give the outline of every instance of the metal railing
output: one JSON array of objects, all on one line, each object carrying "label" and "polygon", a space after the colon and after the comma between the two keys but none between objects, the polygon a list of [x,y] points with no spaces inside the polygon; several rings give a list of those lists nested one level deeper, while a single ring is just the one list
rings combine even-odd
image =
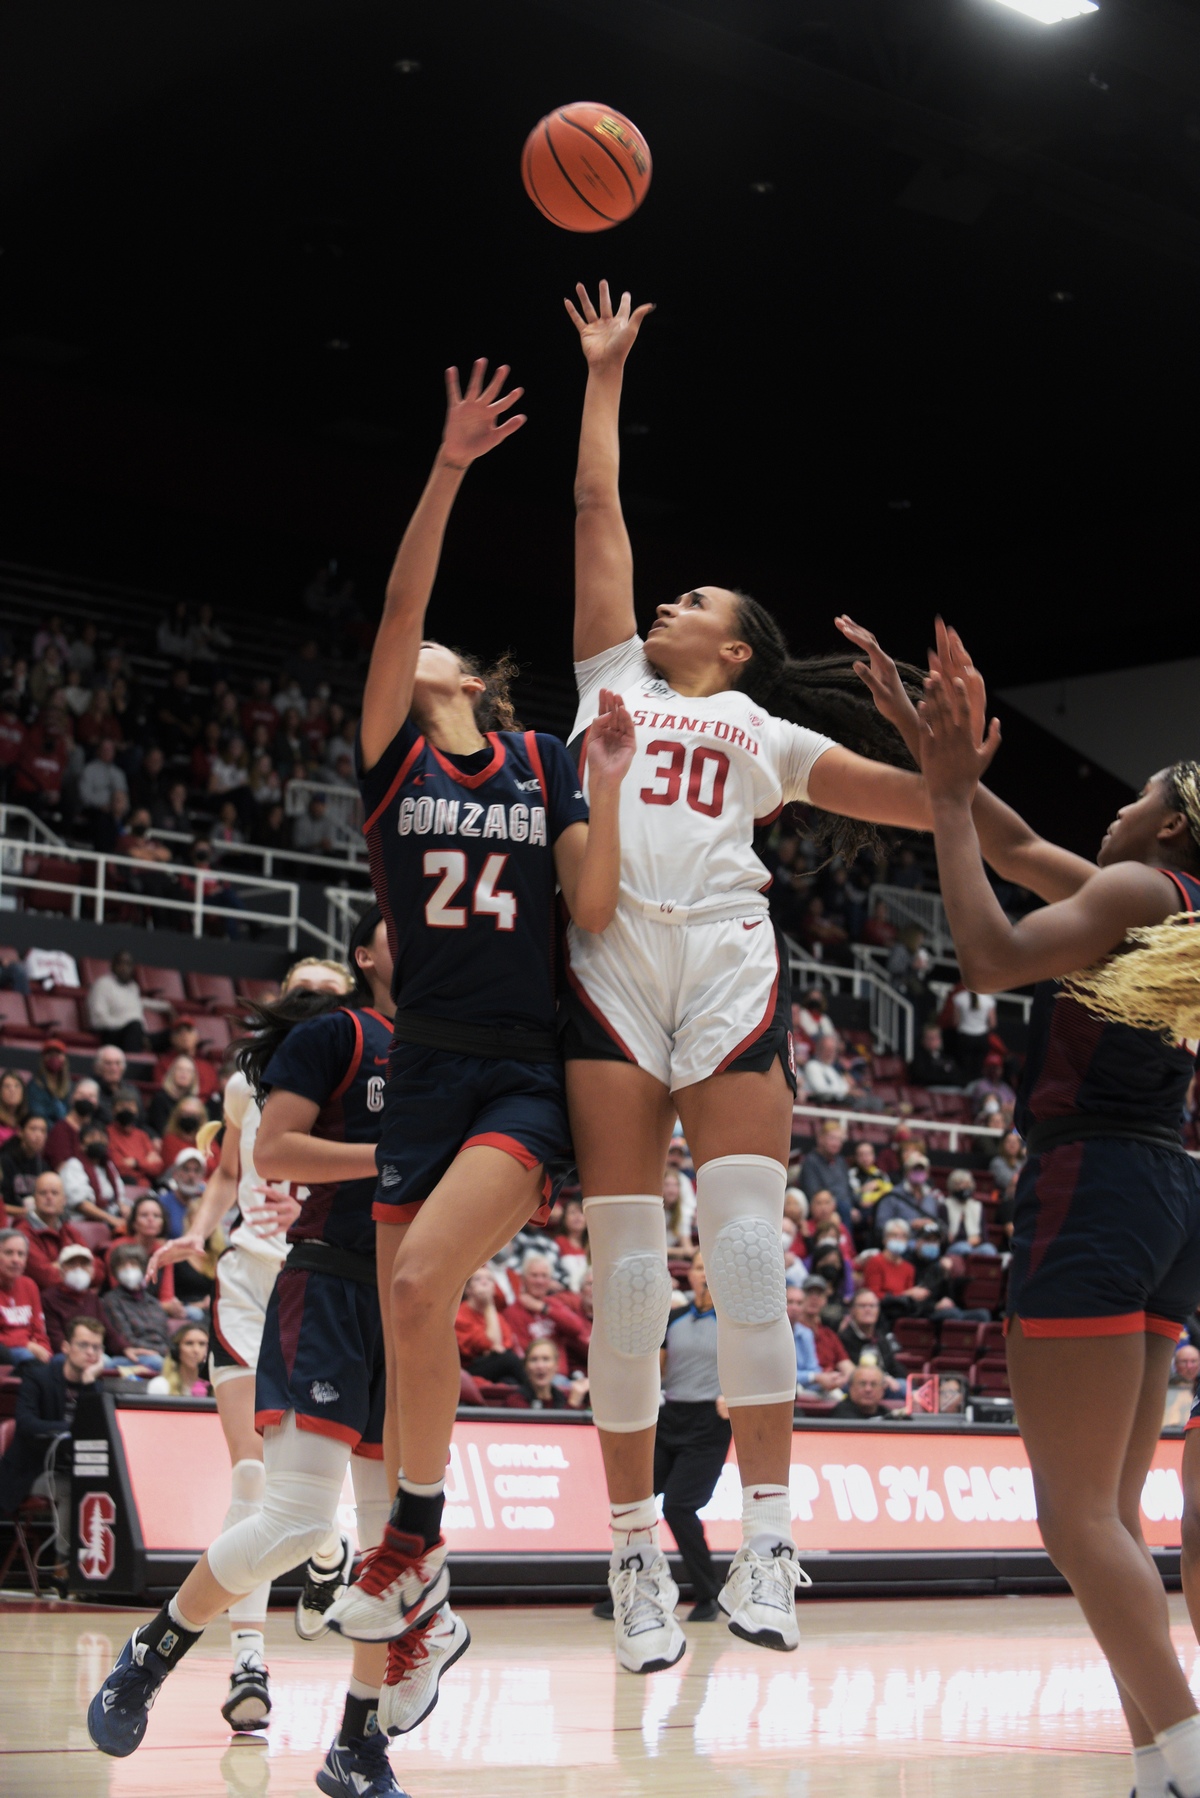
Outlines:
[{"label": "metal railing", "polygon": [[[955,960],[949,956],[936,955],[931,958],[933,967],[944,967],[952,974],[951,980],[930,979],[927,984],[938,1000],[939,1008],[953,989],[962,984],[961,973]],[[873,945],[851,944],[851,953],[856,963],[872,969],[885,978],[890,950]],[[990,995],[999,1006],[1007,1006],[1019,1011],[1024,1022],[1028,1022],[1033,1000],[1031,995],[1017,992],[1005,992]]]},{"label": "metal railing", "polygon": [[[52,895],[68,903],[69,917],[103,923],[115,908],[135,908],[155,921],[179,920],[194,937],[202,937],[209,921],[270,927],[285,931],[288,949],[295,949],[301,932],[325,945],[325,933],[300,916],[298,884],[255,876],[150,863],[135,858],[55,846],[53,853],[32,852],[28,843],[0,838],[0,901],[9,892],[26,898]],[[19,852],[19,869],[13,869],[11,851]],[[190,881],[194,891],[185,893],[181,881]],[[264,908],[272,899],[278,901],[273,910]]]},{"label": "metal railing", "polygon": [[953,956],[953,943],[944,906],[940,894],[917,891],[907,888],[882,883],[871,886],[868,896],[868,907],[873,910],[877,902],[882,901],[892,923],[901,929],[914,923],[923,931],[931,952],[939,958]]},{"label": "metal railing", "polygon": [[859,963],[849,967],[815,960],[790,938],[786,937],[791,975],[801,977],[810,986],[818,986],[836,993],[846,988],[854,999],[867,999],[870,1032],[882,1049],[911,1061],[915,1043],[915,1014],[913,1004],[896,990],[871,966]]},{"label": "metal railing", "polygon": [[287,815],[293,817],[303,816],[313,798],[322,798],[326,805],[326,817],[330,823],[335,841],[345,848],[351,859],[364,859],[366,854],[366,845],[362,835],[363,811],[361,796],[358,791],[335,782],[301,779],[288,781],[284,791],[284,808]]},{"label": "metal railing", "polygon": [[[268,848],[250,843],[226,844],[208,839],[211,843],[215,865],[228,857],[244,857],[258,859],[263,877],[273,878],[276,862],[315,869],[314,878],[323,873],[333,873],[343,877],[354,874],[368,876],[367,864],[345,856],[327,856],[299,850]],[[149,838],[171,844],[190,845],[196,838],[187,833],[151,828],[147,833]]]},{"label": "metal railing", "polygon": [[901,1125],[914,1131],[948,1136],[950,1153],[958,1152],[960,1137],[970,1142],[985,1139],[998,1143],[1006,1133],[1002,1130],[943,1119],[881,1114],[797,1102],[792,1110],[794,1118],[815,1118],[836,1120],[846,1132],[851,1124],[881,1125],[893,1130]]},{"label": "metal railing", "polygon": [[332,946],[332,952],[344,959],[348,958],[350,939],[359,920],[374,901],[374,892],[343,888],[326,888],[327,905],[327,936]]},{"label": "metal railing", "polygon": [[18,804],[0,803],[0,838],[23,842],[27,845],[37,843],[56,848],[64,847],[64,841],[29,808]]}]

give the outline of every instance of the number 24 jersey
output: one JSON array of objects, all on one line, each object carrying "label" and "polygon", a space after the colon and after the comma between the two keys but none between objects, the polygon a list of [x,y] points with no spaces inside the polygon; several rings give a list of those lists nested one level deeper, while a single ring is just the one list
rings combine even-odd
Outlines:
[{"label": "number 24 jersey", "polygon": [[767,871],[753,850],[753,831],[772,822],[786,803],[807,799],[810,770],[834,740],[771,715],[737,689],[697,699],[678,696],[645,657],[642,638],[635,636],[575,666],[580,703],[571,741],[580,739],[596,715],[600,687],[619,691],[634,720],[637,743],[635,759],[623,782],[620,807],[622,900],[661,914],[665,920],[711,919],[766,909]]}]

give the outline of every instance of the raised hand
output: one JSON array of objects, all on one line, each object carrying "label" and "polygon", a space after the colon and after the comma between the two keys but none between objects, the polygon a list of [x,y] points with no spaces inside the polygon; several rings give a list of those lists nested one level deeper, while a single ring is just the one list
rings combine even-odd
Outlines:
[{"label": "raised hand", "polygon": [[523,394],[524,389],[518,386],[502,396],[501,392],[510,372],[509,365],[500,365],[486,384],[487,359],[479,358],[473,366],[465,395],[461,392],[457,367],[446,369],[447,410],[441,449],[441,459],[452,467],[465,468],[517,431],[526,421],[526,415],[517,414],[506,420],[502,416]]},{"label": "raised hand", "polygon": [[621,368],[636,339],[644,318],[655,308],[648,302],[632,310],[630,293],[623,292],[617,311],[613,311],[608,283],[602,280],[599,287],[599,310],[594,307],[583,283],[577,284],[578,310],[570,299],[564,299],[564,305],[579,334],[582,349],[590,369]]},{"label": "raised hand", "polygon": [[146,1277],[148,1282],[152,1282],[163,1268],[191,1257],[204,1256],[206,1247],[204,1239],[195,1234],[187,1233],[168,1241],[154,1251],[147,1266]]},{"label": "raised hand", "polygon": [[895,661],[884,651],[873,633],[844,614],[835,619],[836,628],[867,658],[853,663],[854,671],[867,687],[881,716],[895,728],[907,746],[912,750],[919,735],[919,728],[916,706],[903,684]]},{"label": "raised hand", "polygon": [[940,616],[935,621],[937,650],[929,653],[930,671],[940,673],[947,681],[962,680],[967,697],[976,739],[982,744],[987,727],[986,687],[982,676],[973,663],[957,630],[947,626]]},{"label": "raised hand", "polygon": [[932,800],[944,800],[971,806],[978,785],[1000,744],[999,721],[994,719],[982,743],[976,736],[968,687],[960,677],[949,681],[938,671],[929,675],[919,713],[922,737],[921,768]]},{"label": "raised hand", "polygon": [[636,745],[636,736],[632,719],[619,694],[603,688],[599,696],[599,710],[588,738],[587,762],[589,779],[593,792],[599,784],[619,785],[631,763]]}]

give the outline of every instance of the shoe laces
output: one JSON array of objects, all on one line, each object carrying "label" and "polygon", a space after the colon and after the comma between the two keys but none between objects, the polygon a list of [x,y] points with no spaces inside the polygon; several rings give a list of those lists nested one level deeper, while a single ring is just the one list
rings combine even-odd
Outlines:
[{"label": "shoe laces", "polygon": [[400,1684],[404,1677],[429,1659],[429,1640],[436,1623],[436,1615],[419,1628],[389,1642],[384,1684],[392,1686]]},{"label": "shoe laces", "polygon": [[796,1586],[803,1580],[810,1584],[793,1554],[786,1551],[769,1557],[755,1554],[748,1556],[752,1602],[788,1611],[794,1606]]},{"label": "shoe laces", "polygon": [[[389,1526],[383,1542],[364,1557],[356,1582],[357,1587],[372,1597],[382,1597],[394,1588],[411,1572],[423,1578],[426,1571],[425,1562],[432,1549],[422,1544],[417,1555],[408,1554],[395,1540],[396,1532]],[[420,1539],[403,1536],[400,1541],[412,1542]]]},{"label": "shoe laces", "polygon": [[[131,1660],[120,1676],[118,1709],[139,1708],[151,1709],[168,1669],[160,1658],[144,1643],[135,1639]],[[151,1658],[163,1670],[157,1673],[146,1664]]]},{"label": "shoe laces", "polygon": [[615,1612],[627,1635],[633,1636],[662,1627],[665,1620],[665,1611],[655,1569],[630,1565],[621,1567],[611,1581],[611,1586]]}]

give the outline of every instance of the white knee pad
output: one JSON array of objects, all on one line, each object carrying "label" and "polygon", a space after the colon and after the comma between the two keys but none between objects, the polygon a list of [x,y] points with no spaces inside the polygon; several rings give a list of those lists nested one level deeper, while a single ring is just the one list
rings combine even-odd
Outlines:
[{"label": "white knee pad", "polygon": [[[261,1508],[265,1490],[265,1468],[262,1461],[248,1458],[235,1463],[231,1475],[231,1500],[222,1525],[222,1533],[228,1532],[247,1518],[254,1516]],[[265,1620],[269,1601],[270,1581],[263,1581],[231,1605],[228,1614],[231,1622],[244,1624],[259,1623]]]},{"label": "white knee pad", "polygon": [[660,1390],[659,1355],[670,1311],[671,1282],[666,1263],[665,1219],[661,1197],[650,1195],[620,1195],[587,1199],[584,1206],[593,1266],[594,1322],[589,1355],[589,1384],[593,1415],[599,1428],[628,1434],[651,1426],[657,1422]]},{"label": "white knee pad", "polygon": [[786,1170],[779,1162],[757,1155],[733,1155],[709,1161],[697,1170],[697,1231],[708,1283],[717,1312],[718,1367],[723,1395],[730,1406],[792,1402],[796,1389],[796,1353],[794,1336],[787,1315],[782,1230]]},{"label": "white knee pad", "polygon": [[294,1413],[289,1412],[281,1426],[267,1430],[264,1440],[265,1489],[262,1507],[218,1537],[208,1550],[209,1566],[216,1581],[228,1591],[240,1596],[300,1565],[326,1540],[335,1521],[349,1455],[349,1444],[313,1432],[297,1430]]},{"label": "white knee pad", "polygon": [[381,1543],[390,1512],[392,1500],[382,1460],[354,1454],[351,1459],[351,1471],[356,1510],[356,1524],[359,1546],[362,1551],[373,1549]]}]

